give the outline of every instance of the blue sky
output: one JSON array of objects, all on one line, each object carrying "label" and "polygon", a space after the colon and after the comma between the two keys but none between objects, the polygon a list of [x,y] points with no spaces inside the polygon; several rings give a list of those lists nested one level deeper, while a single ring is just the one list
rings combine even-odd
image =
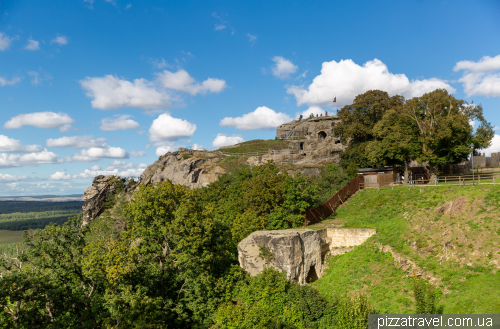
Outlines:
[{"label": "blue sky", "polygon": [[[485,116],[495,127],[500,125],[500,1],[434,1],[426,0],[388,1],[183,1],[83,0],[25,1],[0,1],[0,196],[82,193],[97,174],[118,174],[124,176],[137,176],[161,154],[181,147],[209,149],[245,140],[274,138],[275,127],[294,118],[298,115],[336,110],[332,97],[337,97],[337,108],[352,102],[354,96],[371,89],[381,89],[410,98],[438,88],[446,88],[457,98],[483,105]],[[500,136],[496,135],[488,152],[500,151]]]}]

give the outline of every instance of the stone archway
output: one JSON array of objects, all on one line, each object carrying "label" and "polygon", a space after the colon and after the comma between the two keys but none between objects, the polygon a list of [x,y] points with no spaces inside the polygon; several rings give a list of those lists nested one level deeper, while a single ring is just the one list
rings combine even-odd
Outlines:
[{"label": "stone archway", "polygon": [[326,132],[322,131],[321,131],[319,132],[318,133],[318,139],[325,139],[327,136]]}]

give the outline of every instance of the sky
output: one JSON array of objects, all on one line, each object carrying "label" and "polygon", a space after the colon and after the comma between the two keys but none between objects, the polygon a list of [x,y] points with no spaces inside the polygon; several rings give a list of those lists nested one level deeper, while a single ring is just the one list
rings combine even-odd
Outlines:
[{"label": "sky", "polygon": [[[163,154],[181,147],[208,150],[253,139],[274,139],[276,127],[303,114],[333,112],[352,102],[355,96],[372,89],[378,89],[410,98],[444,87],[457,98],[483,105],[485,118],[498,130],[500,123],[500,1],[424,0],[296,1],[170,1],[98,0],[6,1],[0,0],[0,196],[82,194],[95,176],[111,174],[134,178]],[[500,135],[495,135],[492,145],[485,153],[500,151]]]}]

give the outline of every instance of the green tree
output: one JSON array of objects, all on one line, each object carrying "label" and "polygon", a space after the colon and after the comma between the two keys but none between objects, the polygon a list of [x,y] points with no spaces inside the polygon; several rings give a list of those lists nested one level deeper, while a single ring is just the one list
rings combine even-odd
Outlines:
[{"label": "green tree", "polygon": [[342,143],[348,145],[345,151],[341,153],[341,161],[340,163],[343,168],[347,168],[351,162],[354,162],[358,168],[363,167],[369,167],[374,165],[372,161],[367,157],[365,150],[368,144],[375,139],[374,132],[374,126],[380,121],[387,110],[397,108],[403,105],[404,98],[398,95],[391,97],[384,91],[376,90],[371,90],[357,96],[354,100],[353,104],[344,106],[338,114],[342,121],[334,128],[335,135],[340,136]]},{"label": "green tree", "polygon": [[420,156],[422,152],[422,146],[419,140],[419,131],[416,124],[406,116],[400,114],[400,108],[398,109],[391,109],[387,111],[379,122],[374,126],[373,131],[375,139],[368,144],[366,150],[368,158],[374,163],[381,165],[388,163],[400,164],[404,165],[405,170],[404,177],[405,177],[404,184],[408,184],[409,173],[408,171],[409,163]]},{"label": "green tree", "polygon": [[[489,146],[494,134],[491,124],[486,121],[483,115],[482,107],[466,103],[462,100],[458,100],[452,96],[444,89],[438,89],[419,97],[408,100],[402,108],[401,114],[410,119],[419,131],[419,140],[422,151],[416,160],[423,164],[428,164],[432,180],[437,173],[439,167],[445,165],[459,163],[467,158],[471,151],[469,146],[473,144],[475,149],[481,149]],[[472,120],[478,121],[479,125],[475,132],[470,124]]]}]

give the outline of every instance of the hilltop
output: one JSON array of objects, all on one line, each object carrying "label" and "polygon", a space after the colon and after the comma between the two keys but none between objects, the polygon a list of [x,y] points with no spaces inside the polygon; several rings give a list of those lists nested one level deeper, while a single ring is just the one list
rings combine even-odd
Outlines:
[{"label": "hilltop", "polygon": [[313,284],[320,292],[330,296],[357,291],[365,292],[369,299],[381,313],[413,313],[413,304],[411,275],[415,274],[423,277],[440,290],[440,302],[445,305],[445,313],[500,313],[500,284],[500,190],[498,185],[461,187],[401,188],[368,189],[359,191],[334,214],[329,219],[309,228],[321,228],[327,225],[333,225],[351,228],[377,228],[377,234],[351,252],[331,258],[328,263],[329,267],[325,275]]}]

